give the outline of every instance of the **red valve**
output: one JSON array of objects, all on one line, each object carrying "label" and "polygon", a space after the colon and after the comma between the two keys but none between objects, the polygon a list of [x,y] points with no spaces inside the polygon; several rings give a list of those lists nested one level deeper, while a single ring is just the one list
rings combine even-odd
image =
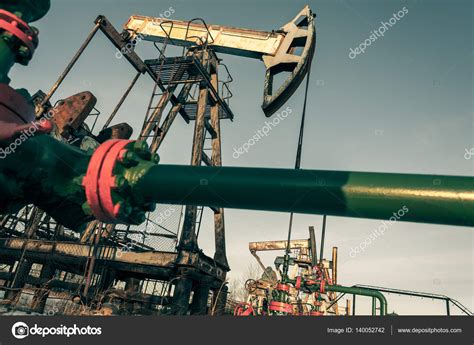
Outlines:
[{"label": "red valve", "polygon": [[293,313],[293,309],[292,305],[283,302],[271,301],[269,304],[269,309],[270,311],[279,312],[283,312],[288,314],[292,314]]},{"label": "red valve", "polygon": [[302,280],[301,276],[297,276],[295,286],[296,289],[299,290],[301,286],[301,280]]},{"label": "red valve", "polygon": [[277,283],[276,290],[285,292],[289,292],[290,290],[290,286],[286,284],[283,284],[279,283],[278,285]]},{"label": "red valve", "polygon": [[16,55],[16,61],[21,64],[26,65],[32,57],[35,50],[38,45],[38,40],[37,33],[25,22],[22,19],[10,12],[0,9],[0,32],[5,31],[17,39],[17,40],[23,48],[23,50],[19,49]]},{"label": "red valve", "polygon": [[244,302],[242,302],[238,304],[234,311],[234,316],[248,316],[252,315],[255,316],[255,311],[250,303]]}]

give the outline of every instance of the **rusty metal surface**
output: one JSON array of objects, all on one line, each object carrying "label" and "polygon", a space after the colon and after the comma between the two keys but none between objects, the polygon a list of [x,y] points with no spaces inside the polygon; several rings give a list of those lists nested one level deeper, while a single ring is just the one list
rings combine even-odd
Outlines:
[{"label": "rusty metal surface", "polygon": [[333,284],[337,284],[337,257],[338,249],[337,247],[333,247],[332,250],[332,282]]},{"label": "rusty metal surface", "polygon": [[77,130],[84,122],[93,109],[97,101],[96,97],[91,93],[86,91],[74,95],[58,102],[57,106],[53,108],[52,113],[53,115],[52,120],[59,134],[66,137],[72,130]]},{"label": "rusty metal surface", "polygon": [[97,140],[102,143],[103,142],[110,139],[128,139],[132,136],[133,130],[133,128],[127,123],[120,123],[104,129],[101,131],[97,137]]},{"label": "rusty metal surface", "polygon": [[136,15],[129,18],[123,29],[138,34],[143,35],[144,39],[157,42],[163,42],[168,38],[176,45],[188,47],[195,45],[199,45],[206,41],[212,49],[218,52],[260,59],[264,55],[275,55],[284,37],[283,33],[260,31],[217,25],[210,25],[206,27],[204,24],[178,20],[173,20]]},{"label": "rusty metal surface", "polygon": [[[249,251],[263,251],[282,250],[286,249],[287,243],[285,239],[280,241],[273,241],[251,242],[249,244]],[[290,249],[309,248],[310,244],[308,239],[297,239],[290,241]]]},{"label": "rusty metal surface", "polygon": [[[222,166],[221,138],[220,121],[219,115],[220,111],[219,103],[215,102],[212,106],[210,112],[211,120],[209,132],[214,131],[214,135],[212,135],[212,144],[211,164],[214,166]],[[216,252],[215,252],[214,259],[224,265],[228,266],[226,251],[225,231],[224,208],[219,208],[218,212],[214,212],[215,243]],[[211,84],[218,92],[219,82],[217,68],[211,74]]]},{"label": "rusty metal surface", "polygon": [[136,71],[141,73],[145,73],[147,69],[146,65],[143,62],[133,50],[124,50],[129,42],[129,41],[122,36],[108,20],[105,16],[98,16],[95,22],[99,27],[104,34],[114,45],[119,51],[127,51],[124,56],[136,70]]},{"label": "rusty metal surface", "polygon": [[[151,251],[141,252],[121,251],[113,246],[99,245],[97,251],[96,268],[104,265],[109,269],[113,269],[133,275],[144,275],[148,277],[161,278],[173,276],[177,264],[186,266],[196,274],[207,275],[224,281],[227,268],[221,265],[202,253],[186,253],[179,258],[177,253],[173,252]],[[32,257],[38,262],[46,262],[52,258],[57,265],[66,264],[71,270],[73,265],[83,266],[93,251],[93,245],[78,243],[24,239],[20,238],[10,238],[8,239],[0,239],[0,254],[2,261],[11,258],[18,259],[24,250],[26,258]]]}]

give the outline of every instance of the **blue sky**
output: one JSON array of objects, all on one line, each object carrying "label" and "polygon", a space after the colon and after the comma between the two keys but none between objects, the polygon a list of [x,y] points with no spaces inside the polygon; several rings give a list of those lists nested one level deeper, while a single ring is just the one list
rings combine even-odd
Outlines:
[{"label": "blue sky", "polygon": [[[302,169],[417,173],[473,176],[473,157],[470,161],[464,158],[465,149],[473,148],[473,94],[472,1],[384,1],[314,0],[307,3],[317,15],[317,47],[311,75],[302,161]],[[474,310],[473,293],[473,234],[470,228],[398,222],[354,259],[349,256],[350,251],[369,235],[381,223],[376,220],[329,217],[327,224],[326,252],[338,245],[340,256],[340,284],[350,285],[358,283],[447,294]],[[119,29],[131,14],[158,16],[171,7],[176,11],[172,18],[186,20],[200,16],[209,23],[264,30],[277,29],[292,18],[307,2],[301,1],[195,0],[180,1],[52,0],[52,11],[35,25],[40,29],[40,45],[29,67],[16,66],[10,74],[13,86],[28,88],[32,93],[39,89],[48,90],[91,29],[93,20],[102,13]],[[239,159],[232,158],[233,150],[251,138],[267,121],[260,108],[263,92],[264,68],[260,61],[221,55],[234,77],[232,107],[236,121],[222,123],[223,165],[293,168],[304,88],[300,88],[287,105],[293,113]],[[116,51],[100,33],[56,95],[57,99],[88,89],[99,98],[97,106],[105,115],[110,113],[135,72],[125,61],[114,58]],[[226,210],[227,248],[232,278],[240,277],[253,260],[247,248],[248,241],[285,239],[289,215],[280,213]],[[163,163],[189,164],[193,128],[178,118],[160,152]],[[118,114],[115,122],[128,121],[138,132],[151,92],[152,82],[143,76]],[[405,6],[409,12],[354,60],[349,58],[350,48],[355,48],[385,21]],[[396,313],[442,313],[445,304],[421,303],[389,297],[389,303],[397,301]],[[306,238],[308,224],[321,229],[322,216],[296,215],[293,237]],[[210,256],[213,252],[212,217],[207,213],[198,243]],[[136,49],[144,59],[157,56],[149,44],[143,43]],[[261,255],[266,264],[272,264],[274,255]]]}]

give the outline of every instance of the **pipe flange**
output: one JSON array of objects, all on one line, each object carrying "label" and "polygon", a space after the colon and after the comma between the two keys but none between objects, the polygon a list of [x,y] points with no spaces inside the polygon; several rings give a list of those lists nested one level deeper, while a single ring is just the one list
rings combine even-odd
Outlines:
[{"label": "pipe flange", "polygon": [[20,12],[23,19],[28,22],[33,22],[38,20],[45,16],[49,10],[51,5],[51,0],[2,0],[0,4],[0,8],[4,9],[11,12]]},{"label": "pipe flange", "polygon": [[290,289],[290,285],[286,284],[284,284],[278,283],[276,287],[276,290],[279,291],[287,293],[289,293]]},{"label": "pipe flange", "polygon": [[292,305],[287,303],[275,301],[271,301],[269,304],[269,310],[275,312],[282,313],[291,314],[293,313],[293,309]]},{"label": "pipe flange", "polygon": [[254,316],[256,315],[255,311],[253,307],[250,303],[244,302],[242,302],[238,304],[234,310],[234,316],[248,316],[252,315]]},{"label": "pipe flange", "polygon": [[37,30],[31,27],[24,21],[13,13],[0,9],[0,36],[8,43],[15,55],[15,62],[25,65],[32,59],[34,52],[38,45],[38,35]]},{"label": "pipe flange", "polygon": [[134,224],[141,224],[145,219],[145,212],[154,210],[155,205],[141,202],[130,192],[130,186],[128,181],[125,177],[127,169],[130,169],[144,163],[152,164],[157,162],[157,158],[151,154],[146,143],[127,140],[116,139],[114,140],[109,140],[100,145],[93,154],[89,163],[87,171],[82,183],[85,190],[87,202],[83,207],[87,213],[91,214],[97,219],[103,222],[115,224],[119,223]]}]

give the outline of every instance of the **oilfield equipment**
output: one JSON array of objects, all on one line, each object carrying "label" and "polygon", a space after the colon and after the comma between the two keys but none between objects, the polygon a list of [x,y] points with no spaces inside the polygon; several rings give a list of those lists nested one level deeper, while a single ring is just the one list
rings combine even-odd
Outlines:
[{"label": "oilfield equipment", "polygon": [[[247,300],[238,304],[235,308],[234,315],[242,316],[257,315],[309,315],[318,316],[328,314],[340,315],[338,303],[340,298],[333,292],[328,292],[325,287],[330,285],[337,286],[337,246],[332,249],[332,260],[318,259],[314,227],[309,227],[309,239],[291,240],[288,246],[287,241],[273,241],[249,242],[249,251],[256,259],[263,271],[262,277],[256,280],[252,279],[247,280],[245,286],[248,291]],[[265,267],[257,253],[261,251],[282,251],[288,248],[292,251],[292,257],[277,256],[274,262],[275,271],[270,266]],[[349,299],[341,314],[350,315],[350,302]],[[380,306],[386,306],[385,298]]]},{"label": "oilfield equipment", "polygon": [[[222,167],[220,121],[235,118],[230,106],[232,77],[218,53],[262,60],[265,66],[263,113],[270,117],[290,98],[309,73],[316,44],[315,17],[309,7],[303,8],[295,18],[277,30],[267,32],[208,24],[202,19],[183,21],[132,15],[120,32],[103,16],[97,17],[91,32],[48,93],[40,91],[31,96],[25,89],[12,89],[8,73],[15,63],[28,65],[38,45],[38,31],[29,24],[42,18],[49,10],[50,0],[3,1],[0,5],[0,232],[0,256],[3,304],[8,311],[96,314],[223,314],[227,295],[226,275],[229,270],[226,254],[224,208],[233,208],[382,219],[390,218],[394,210],[405,204],[411,210],[400,220],[464,226],[474,226],[474,178],[470,177],[287,169]],[[52,103],[52,98],[89,44],[100,30],[137,73],[100,130],[95,129],[100,112],[96,107],[97,97],[87,90]],[[292,262],[287,252],[280,286],[275,292],[283,304],[292,288],[304,286],[307,291],[325,293],[334,301],[337,293],[353,293],[327,281],[326,271],[334,268],[324,259],[320,265],[305,266],[307,279],[290,278],[286,271]],[[160,164],[158,151],[178,114],[188,123],[195,122],[190,166]],[[132,128],[128,123],[111,124],[141,75],[149,76],[154,84],[140,133],[132,141]],[[207,209],[214,218],[215,250],[213,257],[204,254],[198,247],[202,218]],[[151,42],[156,48],[156,59],[144,60],[133,50],[137,41]],[[283,71],[289,75],[280,86],[274,85],[274,77]],[[180,56],[167,56],[169,46],[183,47]],[[275,311],[288,310],[287,306],[275,306]],[[338,308],[323,306],[327,312]],[[386,311],[380,302],[380,315]]]},{"label": "oilfield equipment", "polygon": [[[309,239],[298,239],[290,240],[289,246],[287,240],[253,242],[249,242],[249,251],[255,258],[263,272],[262,276],[258,279],[248,279],[245,283],[247,297],[245,301],[233,303],[233,314],[237,316],[253,316],[282,315],[305,316],[340,316],[359,315],[356,309],[357,297],[371,299],[371,315],[397,315],[395,311],[389,312],[386,294],[390,294],[442,301],[446,304],[446,315],[451,315],[452,306],[461,314],[472,315],[472,312],[459,302],[447,296],[406,290],[395,289],[357,284],[352,286],[343,286],[338,283],[338,248],[333,246],[330,260],[324,259],[325,223],[324,219],[319,251],[319,259],[314,226],[309,226]],[[276,256],[273,267],[264,265],[257,253],[269,251],[285,251],[285,256]]]}]

